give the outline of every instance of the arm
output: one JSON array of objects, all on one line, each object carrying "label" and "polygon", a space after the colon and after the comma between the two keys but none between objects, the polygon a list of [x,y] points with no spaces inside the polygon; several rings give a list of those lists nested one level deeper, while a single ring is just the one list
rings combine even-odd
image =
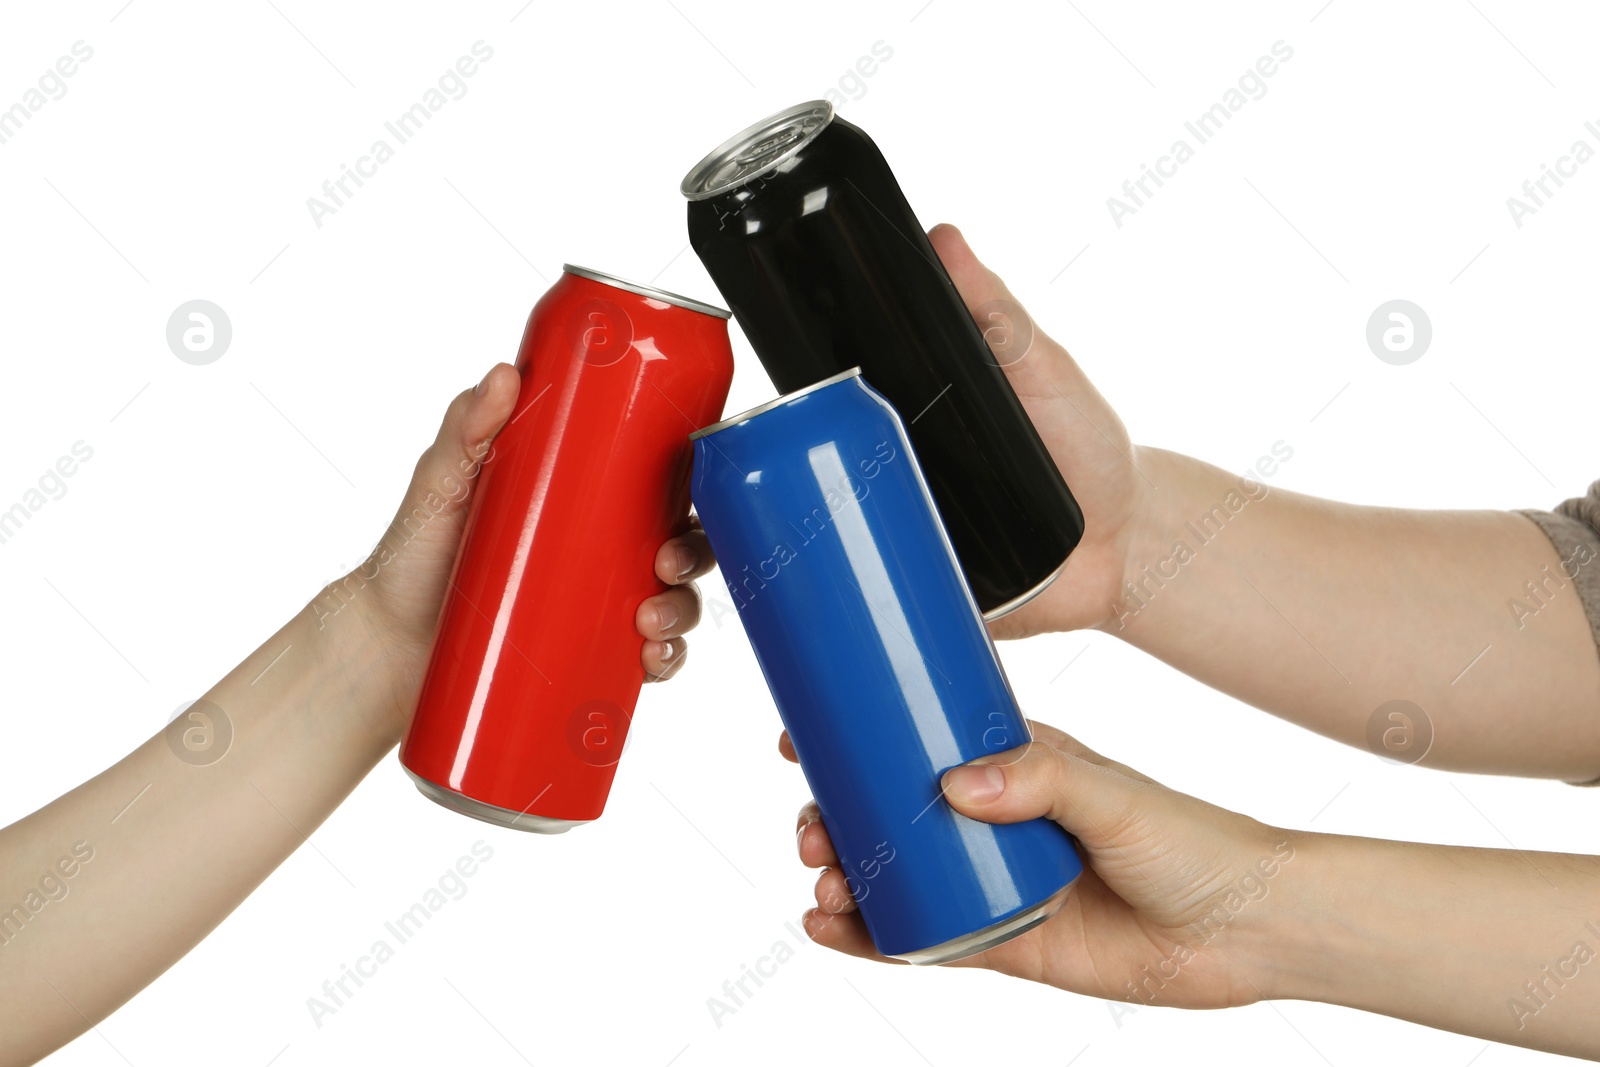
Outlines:
[{"label": "arm", "polygon": [[1264,955],[1260,983],[1265,996],[1340,1004],[1499,1042],[1600,1060],[1600,984],[1591,980],[1600,948],[1600,857],[1417,844],[1338,836],[1304,835],[1300,853],[1306,861],[1302,880],[1284,895],[1271,920],[1270,948]]},{"label": "arm", "polygon": [[[1039,817],[1053,818],[1077,838],[1087,866],[1056,916],[1019,938],[949,966],[975,966],[1106,999],[1115,1019],[1151,1007],[1217,1008],[1273,999],[1304,999],[1344,1005],[1483,1038],[1558,1053],[1600,1058],[1600,983],[1586,974],[1600,967],[1600,858],[1427,845],[1303,833],[1274,827],[1172,791],[1041,723],[1033,745],[952,769],[941,785],[952,807],[977,820],[1004,823]],[[802,863],[822,870],[803,924],[814,941],[842,952],[886,962],[870,941],[814,803],[802,809],[797,840]],[[779,747],[792,759],[786,736]]]},{"label": "arm", "polygon": [[[400,739],[413,707],[470,497],[470,475],[513,406],[519,385],[515,371],[502,364],[452,404],[436,441],[419,462],[399,516],[410,516],[430,495],[448,502],[418,534],[402,531],[398,518],[384,541],[394,557],[378,567],[371,560],[299,613],[204,695],[203,701],[111,768],[0,833],[0,1063],[30,1063],[96,1024],[188,952],[301,844]],[[654,680],[669,677],[684,663],[684,634],[699,618],[699,600],[689,580],[712,565],[703,534],[696,531],[661,546],[656,575],[678,587],[644,602],[639,610],[642,667]]]},{"label": "arm", "polygon": [[990,326],[1021,331],[1026,353],[1007,362],[1006,373],[1085,511],[1088,531],[1058,581],[1030,605],[990,625],[997,639],[1092,626],[1115,635],[1222,691],[1337,740],[1365,745],[1369,720],[1381,704],[1401,698],[1421,707],[1434,728],[1429,766],[1577,779],[1600,776],[1600,657],[1570,576],[1544,532],[1523,516],[1507,512],[1403,510],[1346,505],[1268,487],[1255,470],[1237,475],[1179,454],[1134,445],[1114,412],[1063,348],[1033,326],[1000,279],[979,262],[957,230],[941,225],[929,235],[970,309],[1010,304],[1012,322]]},{"label": "arm", "polygon": [[[398,740],[403,719],[389,676],[395,662],[353,608],[321,631],[310,609],[302,611],[210,690],[203,699],[223,711],[204,720],[182,716],[118,763],[0,833],[0,990],[1,1063],[32,1063],[100,1021],[193,948],[306,839]],[[195,764],[181,760],[167,738],[187,730]],[[30,896],[46,902],[31,914]]]},{"label": "arm", "polygon": [[[1120,617],[1103,619],[1103,628],[1214,687],[1349,745],[1368,744],[1368,720],[1379,706],[1397,697],[1418,705],[1431,720],[1434,738],[1428,766],[1585,780],[1600,774],[1600,659],[1581,603],[1546,534],[1520,514],[1491,511],[1421,511],[1345,505],[1276,489],[1247,504],[1206,544],[1189,531],[1240,483],[1240,477],[1168,451],[1140,450],[1141,467],[1157,486],[1135,551],[1128,560]],[[1194,558],[1182,567],[1161,564],[1179,543],[1195,545]],[[1524,588],[1542,586],[1542,608]],[[1178,575],[1163,584],[1156,568]]]}]

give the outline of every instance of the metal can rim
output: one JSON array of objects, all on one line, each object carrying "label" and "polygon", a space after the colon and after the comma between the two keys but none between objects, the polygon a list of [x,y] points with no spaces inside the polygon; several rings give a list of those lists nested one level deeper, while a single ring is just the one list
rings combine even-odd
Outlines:
[{"label": "metal can rim", "polygon": [[563,272],[660,301],[725,320],[731,318],[731,312],[713,305],[651,286],[634,282],[603,272],[568,263],[563,265]]},{"label": "metal can rim", "polygon": [[985,622],[992,621],[1019,609],[1027,604],[1044,592],[1064,571],[1070,558],[1070,553],[1068,559],[1064,559],[1055,569],[1035,586],[1013,598],[982,613]]},{"label": "metal can rim", "polygon": [[566,820],[528,814],[526,810],[518,812],[469,797],[464,794],[430,781],[402,764],[403,768],[423,795],[443,807],[455,812],[496,826],[544,835],[564,833],[574,826],[584,825],[591,820]]},{"label": "metal can rim", "polygon": [[[836,113],[832,101],[817,99],[786,108],[748,126],[709,153],[687,173],[680,184],[680,192],[690,202],[708,199],[744,185],[774,171],[813,140],[832,123]],[[773,158],[762,168],[732,182],[706,185],[707,179],[740,149],[744,148],[761,136],[767,136],[787,122],[818,110],[823,111],[823,119],[817,126]]]},{"label": "metal can rim", "polygon": [[820,389],[861,375],[861,368],[857,366],[770,400],[691,433],[688,439],[692,441],[713,434],[736,424],[741,423]]}]

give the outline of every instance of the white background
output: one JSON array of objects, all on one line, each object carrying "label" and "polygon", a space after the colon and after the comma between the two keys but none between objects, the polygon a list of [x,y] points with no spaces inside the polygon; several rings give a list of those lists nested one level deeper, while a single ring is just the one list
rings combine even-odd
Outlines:
[{"label": "white background", "polygon": [[[763,5],[717,2],[326,5],[99,0],[77,5],[9,5],[0,17],[0,106],[10,106],[78,39],[95,55],[1,152],[0,508],[12,505],[79,439],[95,456],[0,554],[4,740],[0,747],[0,823],[19,817],[120,758],[371,548],[450,397],[515,350],[527,311],[565,259],[716,300],[687,242],[678,179],[704,152],[758,117],[828,91],[879,40],[893,52],[841,111],[879,141],[925,224],[954,220],[1045,326],[1072,349],[1139,439],[1243,470],[1281,439],[1295,449],[1274,484],[1342,499],[1409,506],[1549,507],[1598,476],[1593,448],[1596,161],[1517,229],[1504,202],[1600,118],[1595,15],[1580,5],[1339,0],[1227,6],[928,2]],[[1331,1007],[1292,1002],[1210,1014],[1145,1008],[1116,1022],[1104,1003],[979,972],[878,967],[801,944],[786,927],[811,901],[792,847],[802,776],[776,756],[777,718],[736,620],[705,623],[679,681],[647,691],[605,820],[555,840],[486,828],[423,801],[391,757],[276,875],[195,952],[54,1062],[80,1064],[429,1062],[695,1064],[828,1061],[1102,1065],[1170,1061],[1512,1065],[1542,1056]],[[1064,634],[1002,649],[1026,709],[1171,785],[1282,826],[1460,844],[1600,852],[1595,792],[1389,766],[1246,708],[1101,635]],[[480,838],[495,854],[452,902],[338,1013],[315,1026],[305,1004]],[[481,38],[495,53],[456,99],[319,230],[304,205]],[[1267,86],[1139,212],[1115,227],[1105,203],[1281,39],[1295,50]],[[1394,297],[1416,301],[1433,320],[1432,348],[1409,367],[1380,363],[1363,339],[1371,310]],[[165,345],[168,314],[195,297],[218,302],[233,320],[233,346],[212,366],[186,366]],[[719,1029],[705,1001],[781,939],[799,954]],[[733,410],[767,399],[772,390],[737,330]]]}]

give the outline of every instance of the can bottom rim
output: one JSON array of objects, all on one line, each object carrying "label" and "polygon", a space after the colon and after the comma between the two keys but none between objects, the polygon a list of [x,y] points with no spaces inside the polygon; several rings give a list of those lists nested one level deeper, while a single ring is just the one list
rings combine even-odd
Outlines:
[{"label": "can bottom rim", "polygon": [[992,621],[1017,610],[1041,594],[1063,573],[1070,559],[1070,555],[1037,585],[1016,597],[982,614],[984,621]]},{"label": "can bottom rim", "polygon": [[421,777],[409,769],[405,768],[420,792],[429,799],[442,806],[463,815],[506,828],[547,835],[564,833],[573,827],[583,825],[592,820],[562,820],[515,811],[482,802],[441,786]]},{"label": "can bottom rim", "polygon": [[1028,932],[1054,916],[1060,909],[1076,880],[1074,879],[1042,902],[1008,919],[963,936],[926,949],[897,955],[893,957],[915,965],[934,965],[953,962],[995,947]]}]

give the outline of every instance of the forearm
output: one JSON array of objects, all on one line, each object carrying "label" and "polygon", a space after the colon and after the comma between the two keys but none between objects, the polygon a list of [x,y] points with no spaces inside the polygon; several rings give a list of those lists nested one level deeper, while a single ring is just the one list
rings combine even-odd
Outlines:
[{"label": "forearm", "polygon": [[1220,690],[1338,740],[1365,746],[1373,712],[1390,700],[1407,700],[1421,708],[1433,727],[1429,766],[1578,779],[1600,776],[1600,661],[1579,599],[1551,543],[1535,525],[1516,513],[1486,511],[1420,511],[1345,505],[1267,487],[1175,453],[1142,448],[1137,463],[1154,485],[1140,514],[1120,601],[1109,606],[1101,627]]},{"label": "forearm", "polygon": [[386,654],[355,611],[320,620],[310,608],[298,615],[203,697],[218,708],[214,748],[192,752],[173,740],[187,724],[157,734],[113,767],[0,833],[0,904],[10,915],[0,917],[0,1058],[7,1063],[30,1063],[99,1021],[188,952],[301,844],[397,741],[404,717],[380,668]]},{"label": "forearm", "polygon": [[1426,845],[1311,834],[1296,842],[1295,880],[1279,886],[1278,906],[1260,934],[1267,939],[1255,981],[1265,997],[1332,1002],[1496,1041],[1600,1059],[1600,877],[1600,859],[1593,857]]}]

